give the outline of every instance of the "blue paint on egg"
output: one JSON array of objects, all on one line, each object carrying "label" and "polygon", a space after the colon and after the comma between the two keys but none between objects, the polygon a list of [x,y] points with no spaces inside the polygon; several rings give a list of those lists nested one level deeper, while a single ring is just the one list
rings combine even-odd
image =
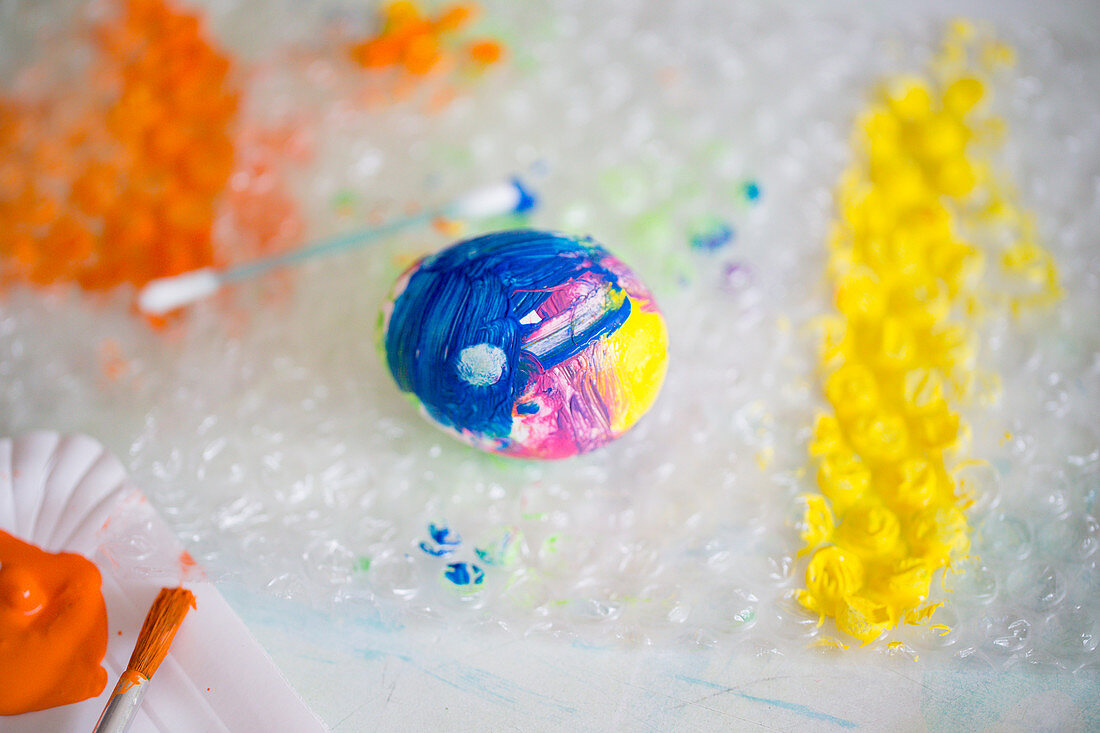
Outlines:
[{"label": "blue paint on egg", "polygon": [[667,332],[650,293],[623,264],[591,239],[521,229],[485,235],[455,245],[421,261],[401,277],[383,317],[385,355],[390,372],[400,388],[416,397],[431,420],[477,447],[520,457],[561,458],[597,448],[627,430],[652,403],[663,380],[667,358]]}]

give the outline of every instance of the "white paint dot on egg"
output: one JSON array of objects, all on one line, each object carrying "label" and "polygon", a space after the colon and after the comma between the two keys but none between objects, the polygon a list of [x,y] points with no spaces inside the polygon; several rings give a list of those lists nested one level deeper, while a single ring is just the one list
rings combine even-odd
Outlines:
[{"label": "white paint dot on egg", "polygon": [[458,378],[473,386],[489,386],[499,381],[503,374],[507,358],[503,349],[491,344],[484,343],[464,348],[460,353],[457,365]]}]

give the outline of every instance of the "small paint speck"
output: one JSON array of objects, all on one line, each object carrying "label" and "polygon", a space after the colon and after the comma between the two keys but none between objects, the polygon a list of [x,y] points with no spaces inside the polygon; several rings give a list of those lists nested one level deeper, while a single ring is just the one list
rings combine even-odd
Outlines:
[{"label": "small paint speck", "polygon": [[705,220],[697,226],[691,236],[690,243],[693,249],[710,252],[717,250],[729,244],[734,239],[734,230],[728,222],[716,217],[712,217]]},{"label": "small paint speck", "polygon": [[744,184],[743,192],[746,199],[751,202],[755,202],[759,200],[762,194],[759,184],[755,181],[749,181]]},{"label": "small paint speck", "polygon": [[364,556],[358,558],[356,564],[355,569],[360,572],[367,572],[371,565],[371,558]]},{"label": "small paint speck", "polygon": [[342,190],[333,197],[332,204],[333,208],[342,212],[346,212],[352,208],[356,202],[356,198],[353,192],[346,190]]},{"label": "small paint speck", "polygon": [[433,523],[429,525],[430,542],[422,542],[418,545],[423,552],[438,557],[452,554],[461,543],[461,538],[459,534],[451,531],[447,526],[438,526]]},{"label": "small paint speck", "polygon": [[198,568],[198,565],[194,558],[185,550],[180,553],[178,558],[181,576],[185,579],[197,574],[201,576],[201,572]]},{"label": "small paint speck", "polygon": [[724,284],[727,289],[735,291],[741,290],[748,286],[751,282],[752,278],[751,272],[747,266],[742,263],[734,262],[725,264],[723,271]]},{"label": "small paint speck", "polygon": [[557,553],[559,549],[558,544],[561,539],[561,535],[558,533],[554,533],[545,539],[540,549],[540,555],[544,556]]},{"label": "small paint speck", "polygon": [[459,586],[480,585],[484,579],[484,571],[476,565],[463,562],[449,564],[444,571],[444,576],[454,584]]},{"label": "small paint speck", "polygon": [[483,542],[481,547],[475,547],[475,553],[485,564],[493,566],[501,566],[513,564],[517,561],[521,553],[522,533],[517,529],[510,527],[501,527],[496,530]]}]

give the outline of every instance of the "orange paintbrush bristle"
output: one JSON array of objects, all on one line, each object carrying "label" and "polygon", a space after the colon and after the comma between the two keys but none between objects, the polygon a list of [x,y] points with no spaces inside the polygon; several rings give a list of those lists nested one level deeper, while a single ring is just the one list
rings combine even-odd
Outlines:
[{"label": "orange paintbrush bristle", "polygon": [[127,671],[137,673],[147,678],[151,678],[166,656],[176,633],[185,616],[190,608],[196,608],[196,601],[192,592],[183,588],[162,588],[146,616],[135,647],[129,661]]},{"label": "orange paintbrush bristle", "polygon": [[183,620],[190,608],[196,608],[195,597],[191,591],[181,588],[161,588],[145,619],[126,670],[121,676],[95,728],[95,733],[126,733],[133,721],[145,693],[146,685],[162,663]]}]

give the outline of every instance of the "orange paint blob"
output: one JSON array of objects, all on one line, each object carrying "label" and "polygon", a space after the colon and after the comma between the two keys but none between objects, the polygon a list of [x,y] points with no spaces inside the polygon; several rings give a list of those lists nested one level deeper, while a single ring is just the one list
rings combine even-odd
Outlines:
[{"label": "orange paint blob", "polygon": [[490,40],[484,40],[472,44],[469,48],[468,52],[471,59],[476,62],[483,65],[489,65],[498,62],[501,58],[503,54],[503,47],[498,42]]},{"label": "orange paint blob", "polygon": [[72,553],[49,553],[0,530],[0,715],[14,715],[77,702],[99,695],[107,684],[107,671],[100,665],[106,651],[108,631],[106,610],[101,591],[101,576],[95,565],[82,556]]}]

